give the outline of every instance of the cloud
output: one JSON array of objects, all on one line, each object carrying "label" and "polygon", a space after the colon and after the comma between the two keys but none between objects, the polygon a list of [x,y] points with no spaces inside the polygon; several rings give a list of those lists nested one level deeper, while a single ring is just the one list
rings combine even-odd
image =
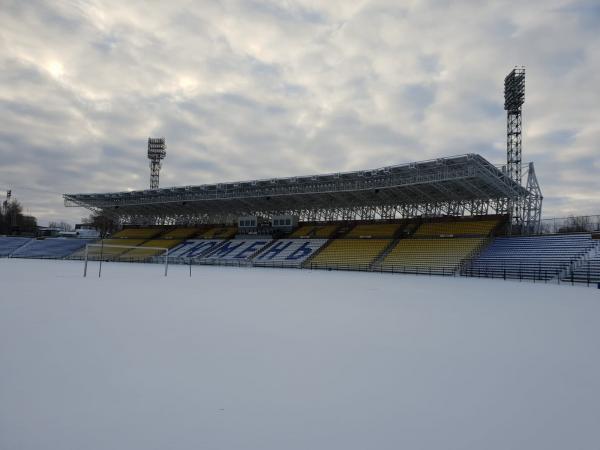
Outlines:
[{"label": "cloud", "polygon": [[505,161],[505,119],[502,95],[504,75],[516,64],[527,65],[527,96],[524,111],[524,160],[534,160],[546,199],[544,216],[599,213],[600,97],[600,36],[600,13],[595,2],[552,0],[478,2],[431,0],[391,1],[249,1],[245,0],[156,2],[101,0],[30,1],[5,0],[0,15],[0,189],[11,189],[30,212],[44,221],[66,218],[74,223],[87,212],[63,207],[60,193],[142,189],[148,186],[149,169],[144,150],[147,136],[166,136],[168,148],[161,175],[161,186],[184,185],[359,169],[476,151],[499,165]]}]

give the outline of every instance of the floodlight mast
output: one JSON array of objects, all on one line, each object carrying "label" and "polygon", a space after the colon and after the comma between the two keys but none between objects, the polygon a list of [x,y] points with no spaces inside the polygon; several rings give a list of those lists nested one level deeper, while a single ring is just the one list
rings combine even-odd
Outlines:
[{"label": "floodlight mast", "polygon": [[150,161],[150,167],[151,171],[150,176],[150,189],[159,189],[159,173],[162,165],[161,161],[166,157],[166,147],[165,138],[148,138],[148,158]]},{"label": "floodlight mast", "polygon": [[[507,171],[509,178],[522,185],[522,108],[525,98],[525,67],[515,67],[506,77],[504,81],[504,91],[505,101],[504,108],[507,112]],[[509,209],[512,223],[518,226],[522,225],[522,209],[521,200],[514,202]]]}]

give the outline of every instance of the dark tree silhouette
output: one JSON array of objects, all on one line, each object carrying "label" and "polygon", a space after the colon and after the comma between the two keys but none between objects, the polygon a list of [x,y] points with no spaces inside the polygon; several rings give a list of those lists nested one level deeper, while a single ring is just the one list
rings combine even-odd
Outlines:
[{"label": "dark tree silhouette", "polygon": [[15,199],[8,201],[4,201],[0,210],[0,234],[35,234],[37,230],[37,222],[36,217],[24,215],[22,205]]}]

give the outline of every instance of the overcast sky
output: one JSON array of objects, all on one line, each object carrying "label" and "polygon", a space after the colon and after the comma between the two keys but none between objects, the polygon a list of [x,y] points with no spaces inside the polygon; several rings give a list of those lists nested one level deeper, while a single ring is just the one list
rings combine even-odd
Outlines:
[{"label": "overcast sky", "polygon": [[600,0],[454,1],[252,0],[192,1],[0,0],[0,195],[8,188],[42,224],[59,218],[75,223],[88,214],[84,209],[63,207],[61,193],[118,191],[148,188],[147,136],[166,136],[168,148],[160,179],[161,187],[362,169],[471,152],[479,153],[494,163],[505,163],[505,113],[503,109],[503,78],[516,64],[527,67],[526,102],[524,108],[524,161],[534,160],[545,199],[544,217],[600,213]]}]

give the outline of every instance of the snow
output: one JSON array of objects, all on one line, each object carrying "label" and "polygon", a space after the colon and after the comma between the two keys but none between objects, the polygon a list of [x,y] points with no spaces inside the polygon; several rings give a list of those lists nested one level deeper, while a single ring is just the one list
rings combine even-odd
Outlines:
[{"label": "snow", "polygon": [[600,443],[600,360],[598,356],[600,301],[598,289],[510,281],[364,273],[225,267],[194,267],[191,279],[187,267],[171,266],[165,279],[160,265],[104,264],[102,279],[97,277],[97,263],[91,264],[87,279],[82,278],[82,262],[1,259],[0,272],[0,449],[130,449],[448,449],[592,449]]}]

